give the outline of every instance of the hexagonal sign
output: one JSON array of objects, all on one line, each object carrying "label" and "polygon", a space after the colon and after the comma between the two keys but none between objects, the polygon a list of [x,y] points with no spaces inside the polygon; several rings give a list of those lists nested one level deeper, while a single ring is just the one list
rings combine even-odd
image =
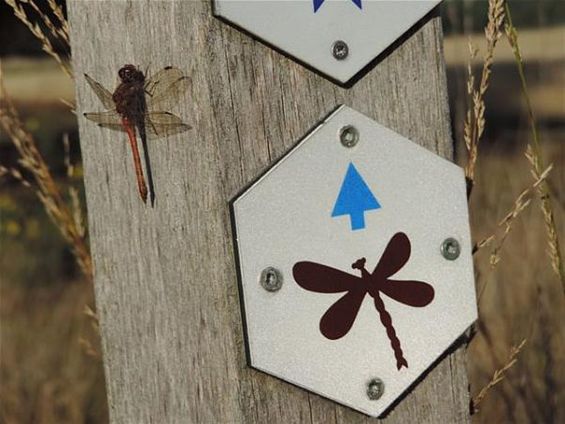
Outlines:
[{"label": "hexagonal sign", "polygon": [[248,356],[250,366],[372,416],[380,416],[425,372],[474,321],[477,317],[465,181],[462,169],[349,108],[342,105],[285,156],[231,203],[238,257]]},{"label": "hexagonal sign", "polygon": [[346,83],[438,4],[442,0],[305,0],[297,1],[279,0],[275,1],[261,0],[214,0],[214,13],[219,17],[234,24],[276,48],[281,50],[326,75],[342,83]]}]

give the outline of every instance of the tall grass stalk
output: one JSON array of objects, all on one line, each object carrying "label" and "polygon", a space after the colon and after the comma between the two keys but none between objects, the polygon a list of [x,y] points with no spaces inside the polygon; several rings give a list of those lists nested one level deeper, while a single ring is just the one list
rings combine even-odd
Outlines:
[{"label": "tall grass stalk", "polygon": [[[502,27],[504,20],[504,0],[489,0],[488,9],[488,17],[487,24],[485,28],[485,35],[487,42],[486,52],[483,61],[481,77],[477,88],[470,62],[468,68],[468,74],[467,91],[470,98],[470,104],[467,111],[464,126],[464,140],[468,155],[468,160],[465,166],[465,174],[467,182],[467,187],[468,197],[471,194],[475,179],[475,171],[478,154],[478,147],[485,128],[485,105],[484,96],[488,89],[490,82],[491,71],[494,60],[494,53],[498,42],[502,35]],[[478,51],[470,44],[471,56],[471,61]]]},{"label": "tall grass stalk", "polygon": [[[469,42],[470,60],[468,66],[467,90],[469,97],[469,104],[465,119],[463,135],[468,157],[465,167],[465,174],[467,181],[467,194],[470,198],[475,182],[475,173],[478,157],[479,145],[485,129],[485,95],[489,87],[495,51],[498,43],[503,34],[504,25],[506,18],[507,6],[505,0],[489,0],[486,26],[484,31],[487,44],[480,79],[477,86],[471,63],[479,51]],[[495,242],[489,258],[491,271],[500,263],[500,251],[512,228],[513,224],[521,213],[529,206],[533,192],[546,183],[547,176],[551,170],[551,166],[545,169],[540,165],[535,175],[535,182],[521,193],[515,201],[511,209],[498,223],[496,232],[477,244],[474,251]],[[477,412],[480,404],[490,391],[498,384],[503,381],[508,371],[516,364],[519,354],[525,346],[527,338],[517,346],[512,348],[510,356],[506,363],[500,368],[495,370],[490,380],[471,401],[471,412]],[[486,279],[479,291],[479,304],[489,280]],[[483,328],[479,322],[479,329]],[[501,230],[501,235],[496,235]]]},{"label": "tall grass stalk", "polygon": [[[531,198],[540,185],[544,183],[552,169],[554,165],[550,165],[547,169],[545,169],[539,177],[532,185],[521,192],[514,202],[512,207],[504,217],[497,223],[497,230],[501,230],[501,234],[497,236],[497,232],[485,238],[477,244],[475,250],[478,250],[494,243],[490,256],[490,261],[491,269],[495,268],[501,261],[500,252],[516,220],[521,214],[531,203]],[[486,288],[490,280],[483,275],[484,284],[479,288],[478,301],[479,305]]]},{"label": "tall grass stalk", "polygon": [[[523,61],[518,39],[518,34],[517,30],[513,24],[510,7],[507,2],[505,8],[506,16],[505,33],[513,52],[520,80],[522,94],[526,105],[532,136],[532,142],[528,144],[526,156],[531,165],[531,171],[534,179],[538,180],[544,169],[543,151],[540,142],[540,138],[536,119],[531,102],[527,82],[525,76]],[[551,194],[547,181],[542,181],[537,188],[541,203],[541,208],[548,239],[548,253],[553,271],[559,279],[561,284],[563,293],[565,294],[565,272],[563,266],[563,261],[560,248],[560,243],[556,226]]]}]

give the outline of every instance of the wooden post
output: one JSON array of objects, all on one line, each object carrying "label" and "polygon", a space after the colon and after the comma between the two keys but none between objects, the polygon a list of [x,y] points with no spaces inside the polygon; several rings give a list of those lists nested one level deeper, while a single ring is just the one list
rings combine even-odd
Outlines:
[{"label": "wooden post", "polygon": [[[447,158],[452,155],[440,21],[436,10],[352,88],[345,90],[213,17],[210,1],[68,1],[69,10],[90,235],[95,271],[95,290],[100,321],[112,423],[318,423],[374,422],[369,418],[246,366],[228,204],[233,195],[265,169],[337,105],[346,104]],[[137,192],[129,148],[124,135],[97,127],[83,118],[80,113],[102,108],[82,77],[84,72],[113,87],[118,68],[128,62],[155,70],[170,64],[182,68],[194,81],[185,102],[173,111],[194,127],[190,132],[149,143],[157,199],[154,207],[142,203]],[[450,352],[384,420],[391,423],[468,423],[468,392],[463,348]]]}]

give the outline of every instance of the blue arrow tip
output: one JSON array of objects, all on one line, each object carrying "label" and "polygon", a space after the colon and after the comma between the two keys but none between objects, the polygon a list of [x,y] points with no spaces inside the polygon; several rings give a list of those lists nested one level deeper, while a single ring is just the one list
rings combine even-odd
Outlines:
[{"label": "blue arrow tip", "polygon": [[353,231],[365,228],[365,221],[364,212],[370,210],[375,210],[381,208],[380,204],[373,194],[370,189],[361,176],[354,165],[350,163],[333,209],[331,216],[334,217],[346,215],[350,215],[351,227]]}]

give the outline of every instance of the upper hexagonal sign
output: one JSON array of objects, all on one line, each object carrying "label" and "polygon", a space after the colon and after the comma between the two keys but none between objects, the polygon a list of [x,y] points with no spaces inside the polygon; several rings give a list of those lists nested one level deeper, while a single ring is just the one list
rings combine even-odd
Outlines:
[{"label": "upper hexagonal sign", "polygon": [[440,2],[441,0],[281,0],[274,1],[261,0],[214,0],[214,14],[240,27],[269,44],[283,51],[341,83],[346,83]]},{"label": "upper hexagonal sign", "polygon": [[372,416],[380,416],[435,362],[477,317],[464,174],[460,168],[353,110],[341,106],[254,184],[232,202],[249,361],[251,366]]}]

